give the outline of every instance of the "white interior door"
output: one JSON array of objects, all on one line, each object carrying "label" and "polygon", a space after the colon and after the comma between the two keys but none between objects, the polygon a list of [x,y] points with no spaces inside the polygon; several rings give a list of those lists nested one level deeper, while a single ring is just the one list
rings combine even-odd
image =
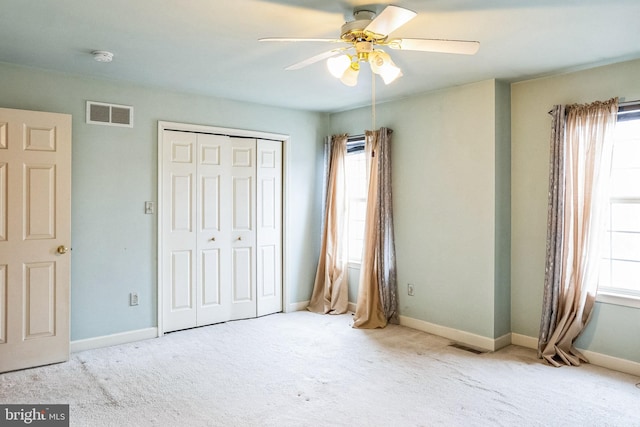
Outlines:
[{"label": "white interior door", "polygon": [[0,109],[0,372],[65,361],[69,358],[69,337],[70,247],[71,189],[71,115],[4,109]]},{"label": "white interior door", "polygon": [[198,187],[196,191],[198,195],[196,204],[198,229],[196,247],[198,280],[196,304],[197,310],[197,326],[223,322],[231,318],[231,289],[229,285],[231,278],[231,211],[227,208],[231,195],[230,175],[231,165],[231,146],[229,137],[220,135],[204,134],[196,134],[198,151],[197,164]]},{"label": "white interior door", "polygon": [[257,317],[256,276],[256,261],[255,257],[256,237],[256,139],[231,138],[231,196],[229,200],[229,207],[231,211],[231,320]]},{"label": "white interior door", "polygon": [[162,229],[164,246],[162,251],[163,301],[164,322],[166,331],[178,330],[196,326],[196,282],[196,210],[194,206],[196,199],[196,172],[197,134],[171,131],[164,131],[163,155],[165,171],[163,178],[163,218]]},{"label": "white interior door", "polygon": [[257,244],[257,315],[261,316],[282,311],[282,141],[260,140],[257,143]]}]

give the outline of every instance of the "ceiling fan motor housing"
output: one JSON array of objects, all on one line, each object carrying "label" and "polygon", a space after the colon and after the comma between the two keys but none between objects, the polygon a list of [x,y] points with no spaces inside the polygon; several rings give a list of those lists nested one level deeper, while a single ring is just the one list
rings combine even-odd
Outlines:
[{"label": "ceiling fan motor housing", "polygon": [[354,12],[354,20],[346,23],[341,28],[341,39],[346,42],[350,43],[363,42],[373,42],[384,41],[386,36],[381,37],[369,32],[364,31],[376,15],[374,11],[366,10],[358,10]]},{"label": "ceiling fan motor housing", "polygon": [[356,41],[355,44],[356,52],[360,54],[361,53],[369,53],[373,51],[373,42],[371,41]]}]

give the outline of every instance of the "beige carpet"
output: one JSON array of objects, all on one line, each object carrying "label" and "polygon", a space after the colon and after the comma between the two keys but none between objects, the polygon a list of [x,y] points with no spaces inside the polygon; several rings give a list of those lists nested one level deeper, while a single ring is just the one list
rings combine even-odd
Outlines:
[{"label": "beige carpet", "polygon": [[640,426],[640,378],[592,366],[554,368],[540,363],[532,350],[511,346],[495,353],[476,354],[450,346],[451,341],[404,327],[392,325],[383,330],[356,330],[351,328],[351,315],[325,316],[302,311],[222,324],[174,333],[158,339],[73,354],[68,363],[9,373],[0,375],[0,402],[5,403],[70,403],[71,426],[459,426]]}]

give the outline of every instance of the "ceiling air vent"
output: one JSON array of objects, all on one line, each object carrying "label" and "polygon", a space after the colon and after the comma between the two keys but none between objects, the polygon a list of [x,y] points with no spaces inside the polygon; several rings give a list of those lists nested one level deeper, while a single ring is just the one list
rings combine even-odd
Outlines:
[{"label": "ceiling air vent", "polygon": [[129,106],[97,102],[91,101],[87,101],[86,108],[86,122],[89,124],[96,124],[126,127],[133,127],[133,107]]}]

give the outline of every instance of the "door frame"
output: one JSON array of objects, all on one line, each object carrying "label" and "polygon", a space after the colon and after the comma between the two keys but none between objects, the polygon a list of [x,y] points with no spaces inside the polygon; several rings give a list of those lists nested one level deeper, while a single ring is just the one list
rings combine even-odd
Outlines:
[{"label": "door frame", "polygon": [[165,130],[215,134],[233,137],[240,137],[281,141],[283,145],[282,150],[282,231],[282,312],[289,312],[289,295],[286,265],[288,248],[287,239],[288,191],[289,148],[290,136],[288,135],[249,130],[202,125],[164,121],[158,121],[157,140],[158,171],[157,180],[157,204],[156,208],[157,216],[156,228],[157,232],[157,282],[156,286],[157,298],[157,322],[158,336],[164,335],[163,312],[164,297],[163,292],[163,254],[164,244],[162,232],[163,214],[163,176],[164,172],[163,161],[163,136]]}]

